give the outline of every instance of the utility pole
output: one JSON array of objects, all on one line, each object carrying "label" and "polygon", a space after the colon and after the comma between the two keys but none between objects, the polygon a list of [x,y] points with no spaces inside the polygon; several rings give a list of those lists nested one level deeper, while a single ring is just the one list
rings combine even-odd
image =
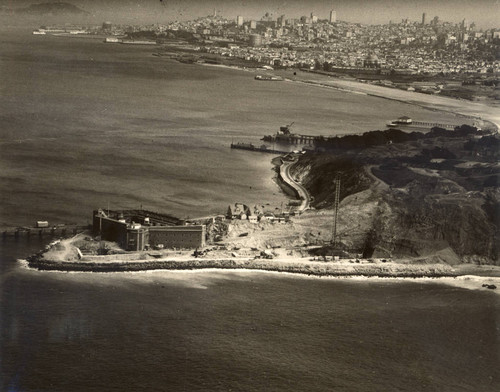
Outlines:
[{"label": "utility pole", "polygon": [[335,189],[334,214],[333,216],[334,220],[333,223],[332,246],[332,261],[334,257],[334,250],[336,249],[337,241],[337,230],[338,212],[340,196],[340,183],[341,183],[339,174],[337,174],[335,180],[334,179]]}]

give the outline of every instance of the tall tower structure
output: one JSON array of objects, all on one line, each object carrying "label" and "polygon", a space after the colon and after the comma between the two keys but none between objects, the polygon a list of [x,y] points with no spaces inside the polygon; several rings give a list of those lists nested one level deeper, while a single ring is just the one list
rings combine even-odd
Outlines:
[{"label": "tall tower structure", "polygon": [[425,25],[426,21],[426,15],[425,11],[422,15],[422,26]]},{"label": "tall tower structure", "polygon": [[243,16],[239,15],[237,17],[237,26],[242,26],[243,24]]},{"label": "tall tower structure", "polygon": [[332,245],[333,249],[335,249],[337,244],[337,228],[338,216],[338,212],[340,197],[340,183],[341,183],[339,174],[338,173],[334,181],[335,187],[335,191],[334,212],[334,217],[333,215],[334,220],[333,224],[332,241]]},{"label": "tall tower structure", "polygon": [[337,19],[336,11],[332,10],[330,12],[329,19],[329,23],[334,24],[332,23],[336,23]]}]

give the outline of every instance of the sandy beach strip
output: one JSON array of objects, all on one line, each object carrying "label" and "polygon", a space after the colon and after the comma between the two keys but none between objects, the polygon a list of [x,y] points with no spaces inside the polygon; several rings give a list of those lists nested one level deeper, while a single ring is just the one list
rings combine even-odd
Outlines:
[{"label": "sandy beach strip", "polygon": [[334,88],[340,91],[354,93],[362,93],[371,96],[398,101],[420,106],[430,110],[447,112],[471,118],[480,119],[493,123],[500,130],[500,109],[480,102],[475,102],[436,95],[425,94],[393,88],[364,83],[357,81],[337,78],[320,75],[312,78],[308,73],[298,75],[292,79],[288,78],[289,81]]}]

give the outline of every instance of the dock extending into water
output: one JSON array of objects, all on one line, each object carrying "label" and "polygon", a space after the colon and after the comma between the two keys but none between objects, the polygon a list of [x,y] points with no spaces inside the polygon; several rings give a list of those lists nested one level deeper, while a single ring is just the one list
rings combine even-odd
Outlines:
[{"label": "dock extending into water", "polygon": [[77,234],[84,231],[91,229],[91,225],[56,225],[58,226],[46,227],[22,227],[3,229],[1,233],[3,239],[10,238],[25,238],[38,236],[39,237],[63,237]]},{"label": "dock extending into water", "polygon": [[408,129],[412,128],[417,129],[426,129],[430,130],[431,128],[436,127],[452,131],[460,125],[445,124],[441,123],[425,122],[417,121],[413,121],[408,123],[393,122],[386,125],[390,128],[395,128]]}]

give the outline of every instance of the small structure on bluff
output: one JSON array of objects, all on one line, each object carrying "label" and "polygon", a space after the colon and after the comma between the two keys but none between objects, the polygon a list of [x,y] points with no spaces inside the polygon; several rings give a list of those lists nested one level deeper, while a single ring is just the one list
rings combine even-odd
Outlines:
[{"label": "small structure on bluff", "polygon": [[396,123],[401,124],[410,124],[412,123],[412,119],[410,117],[406,116],[401,116],[403,117],[399,117],[396,121]]},{"label": "small structure on bluff", "polygon": [[142,210],[105,211],[100,209],[93,212],[93,231],[94,235],[100,235],[103,240],[112,241],[117,242],[123,249],[131,251],[140,251],[150,247],[155,248],[165,248],[188,249],[200,248],[205,246],[206,232],[205,225],[184,225],[184,221],[169,215]]},{"label": "small structure on bluff", "polygon": [[229,205],[226,217],[227,216],[228,219],[237,219],[246,220],[250,212],[250,210],[248,206],[242,203],[236,203],[233,205]]}]

